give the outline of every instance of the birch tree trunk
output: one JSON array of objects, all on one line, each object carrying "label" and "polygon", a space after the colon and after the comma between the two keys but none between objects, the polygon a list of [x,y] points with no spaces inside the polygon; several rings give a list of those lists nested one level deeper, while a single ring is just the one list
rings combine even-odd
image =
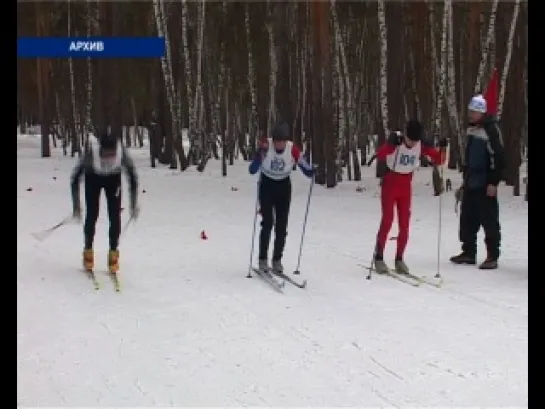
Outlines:
[{"label": "birch tree trunk", "polygon": [[[379,130],[379,139],[382,133],[384,139],[388,137],[389,130],[388,117],[388,33],[386,25],[386,5],[384,0],[378,0],[377,5],[377,11],[379,31],[380,49],[380,67],[379,71],[380,85],[379,90],[380,110],[382,121],[382,126]],[[376,177],[382,177],[386,170],[386,163],[377,163]]]},{"label": "birch tree trunk", "polygon": [[[87,66],[86,93],[85,117],[84,122],[85,127],[82,135],[82,142],[84,146],[88,146],[88,142],[89,134],[92,128],[92,120],[93,98],[93,78],[92,61],[90,57],[86,58]],[[92,0],[87,0],[86,7],[87,11],[86,15],[87,23],[87,37],[91,37],[92,33],[93,16],[92,13]]]},{"label": "birch tree trunk", "polygon": [[520,7],[520,0],[515,0],[514,8],[510,26],[509,35],[508,37],[506,54],[500,81],[500,89],[498,101],[497,118],[501,120],[501,116],[503,105],[506,90],[506,86],[513,47],[513,43]]},{"label": "birch tree trunk", "polygon": [[249,117],[248,132],[249,134],[250,150],[251,158],[255,153],[258,128],[258,122],[259,124],[257,109],[257,99],[256,80],[252,47],[253,46],[250,26],[249,3],[245,3],[245,26],[247,50],[247,57],[248,73],[247,77],[249,89],[251,106],[251,111]]},{"label": "birch tree trunk", "polygon": [[170,37],[169,35],[163,0],[153,0],[155,17],[158,35],[165,38],[166,48],[165,57],[161,57],[161,66],[163,75],[166,94],[169,107],[171,122],[171,136],[169,139],[171,156],[170,169],[177,169],[176,151],[179,157],[181,171],[185,170],[187,166],[184,149],[181,139],[181,131],[179,101],[175,87],[172,71],[172,55]]},{"label": "birch tree trunk", "polygon": [[[181,35],[184,58],[184,71],[186,90],[186,101],[188,105],[188,115],[189,119],[188,130],[188,137],[192,148],[193,147],[195,138],[196,126],[196,117],[192,87],[193,81],[191,58],[188,41],[188,32],[187,11],[188,5],[187,0],[181,0]],[[191,162],[196,163],[197,159],[194,154],[194,151],[191,147],[188,155]]]},{"label": "birch tree trunk", "polygon": [[331,10],[337,49],[337,57],[340,58],[340,65],[343,72],[339,71],[340,86],[343,91],[344,99],[343,98],[344,111],[342,119],[346,128],[344,131],[346,136],[347,152],[347,167],[349,181],[351,179],[350,158],[352,162],[355,181],[361,181],[361,169],[357,151],[358,144],[356,131],[355,105],[354,96],[352,92],[352,87],[345,50],[345,45],[343,37],[340,30],[336,8],[335,0],[331,0]]},{"label": "birch tree trunk", "polygon": [[[330,46],[334,51],[332,63],[333,67],[332,77],[332,92],[333,112],[335,113],[336,121],[334,121],[333,136],[336,140],[338,144],[335,148],[336,152],[335,160],[338,165],[337,173],[338,171],[337,181],[342,181],[343,156],[342,151],[347,149],[345,143],[347,139],[345,137],[346,125],[345,90],[342,82],[341,75],[340,58],[338,37],[335,32],[330,41],[332,43]],[[351,172],[349,169],[349,180],[351,180]],[[331,8],[333,9],[335,3],[331,3]],[[347,166],[350,170],[350,165],[348,160]]]},{"label": "birch tree trunk", "polygon": [[448,27],[448,41],[447,64],[447,87],[447,106],[450,119],[451,130],[453,130],[456,141],[451,143],[450,155],[457,155],[457,162],[459,168],[464,161],[464,143],[463,134],[461,131],[461,126],[458,115],[456,92],[455,63],[454,57],[453,14],[453,9],[452,0],[445,0],[445,7],[448,13],[448,17],[447,21]]},{"label": "birch tree trunk", "polygon": [[440,103],[440,100],[438,96],[439,91],[438,86],[441,76],[440,69],[441,71],[441,54],[438,58],[436,32],[437,25],[435,15],[435,2],[432,0],[428,0],[429,5],[428,12],[428,17],[430,30],[429,35],[430,41],[431,63],[432,66],[430,70],[431,74],[432,91],[431,96],[431,103],[433,107],[431,114],[432,120],[429,124],[432,131],[435,135],[436,129],[436,124],[435,120],[437,116],[436,108]]},{"label": "birch tree trunk", "polygon": [[[38,103],[39,117],[41,132],[41,157],[51,157],[50,136],[50,114],[48,109],[49,85],[49,80],[48,59],[37,59],[37,75]],[[44,22],[46,13],[41,12],[40,2],[35,3],[36,15],[36,35],[39,37],[48,35]],[[47,5],[42,6],[47,8]]]},{"label": "birch tree trunk", "polygon": [[[448,0],[445,0],[444,4],[442,20],[440,54],[440,66],[437,90],[437,94],[434,123],[434,139],[441,134],[442,130],[441,124],[442,120],[442,109],[444,100],[446,77],[447,44],[448,22],[449,11]],[[432,33],[432,37],[435,31],[435,27],[431,27]]]},{"label": "birch tree trunk", "polygon": [[[73,58],[69,56],[68,60],[70,91],[70,116],[69,123],[71,146],[71,155],[72,157],[77,153],[81,154],[81,147],[78,140],[78,135],[76,129],[77,115],[76,100],[75,83],[73,63]],[[72,12],[71,7],[71,1],[68,0],[67,5],[67,26],[67,34],[69,38],[72,34],[72,21],[71,16]],[[64,146],[67,142],[67,137],[65,136],[63,143]]]},{"label": "birch tree trunk", "polygon": [[[201,157],[201,162],[209,153],[209,149],[207,149],[207,135],[204,128],[204,105],[202,81],[203,49],[206,11],[205,0],[200,1],[200,11],[199,16],[197,19],[198,35],[197,42],[197,60],[194,102],[194,107],[196,119],[196,129],[201,134],[200,148],[200,152],[195,152],[196,155]],[[213,136],[215,141],[217,134]]]},{"label": "birch tree trunk", "polygon": [[[378,0],[377,5],[378,13],[377,11],[379,29],[380,51],[380,68],[379,72],[380,84],[380,101],[382,126],[380,130],[384,137],[387,138],[389,132],[388,115],[388,101],[387,96],[388,92],[387,69],[387,58],[388,54],[387,41],[387,31],[385,7],[385,0]],[[380,169],[382,167],[377,164],[377,177],[382,177],[382,176],[386,168]]]},{"label": "birch tree trunk", "polygon": [[269,97],[268,112],[267,135],[271,134],[272,127],[276,119],[276,110],[275,103],[276,97],[275,93],[276,89],[277,63],[274,35],[274,14],[272,10],[273,5],[268,0],[267,5],[267,10],[268,16],[266,26],[268,35],[269,57],[270,64],[269,79]]},{"label": "birch tree trunk", "polygon": [[495,33],[495,29],[497,10],[499,0],[493,0],[492,7],[489,18],[488,30],[484,41],[483,50],[478,70],[476,82],[474,90],[475,94],[482,92],[482,81],[483,81],[489,54],[491,47],[490,47]]}]

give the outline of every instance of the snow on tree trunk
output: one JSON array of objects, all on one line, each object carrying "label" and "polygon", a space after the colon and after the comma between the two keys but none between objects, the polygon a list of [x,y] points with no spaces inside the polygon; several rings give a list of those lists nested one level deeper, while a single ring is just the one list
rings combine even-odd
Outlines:
[{"label": "snow on tree trunk", "polygon": [[[85,122],[85,127],[82,140],[84,146],[87,146],[89,134],[92,128],[92,121],[91,116],[93,105],[93,79],[92,62],[90,56],[87,59],[87,70],[86,93],[86,102],[85,117],[84,124]],[[87,18],[86,16],[87,24],[87,37],[90,38],[92,34],[92,24],[93,20],[92,9],[92,0],[88,0],[86,5],[87,11]]]},{"label": "snow on tree trunk", "polygon": [[[180,126],[179,106],[178,99],[174,85],[172,71],[172,58],[171,45],[165,13],[163,0],[153,0],[154,11],[157,30],[158,35],[165,38],[165,56],[160,59],[167,99],[169,105],[171,117],[172,137],[172,144],[175,145],[175,140],[181,137]],[[171,169],[177,168],[176,154],[176,150],[172,145]],[[184,165],[185,157],[179,154],[180,160],[181,170],[185,170]],[[180,142],[177,147],[180,148],[183,154],[183,146]]]},{"label": "snow on tree trunk", "polygon": [[[220,46],[219,71],[217,82],[217,92],[215,100],[215,111],[217,112],[218,118],[217,124],[218,126],[214,140],[216,139],[219,134],[222,147],[221,145],[222,175],[227,153],[225,133],[226,131],[224,124],[227,124],[228,116],[222,121],[221,114],[222,101],[226,101],[224,91],[226,75],[225,64],[225,45],[223,42]],[[223,3],[223,12],[225,17],[227,9],[225,0]],[[227,171],[225,166],[225,174],[222,176],[226,176]],[[227,115],[227,110],[225,110],[225,114]]]},{"label": "snow on tree trunk", "polygon": [[[194,104],[192,84],[193,84],[193,78],[191,60],[191,55],[189,50],[188,39],[187,4],[187,0],[181,0],[181,34],[184,59],[184,71],[186,90],[186,99],[188,106],[188,114],[189,118],[188,131],[188,137],[192,146],[195,137],[196,125],[196,117]],[[196,159],[192,157],[193,160]]]},{"label": "snow on tree trunk", "polygon": [[417,87],[416,76],[415,62],[414,51],[411,46],[409,50],[409,63],[411,71],[411,79],[412,95],[414,99],[414,103],[416,106],[415,113],[418,120],[422,120],[422,109],[419,95]]},{"label": "snow on tree trunk", "polygon": [[268,112],[267,135],[271,134],[271,128],[276,118],[275,96],[277,72],[277,62],[274,37],[274,26],[272,8],[273,7],[270,2],[267,3],[268,15],[266,26],[268,35],[269,57],[270,64],[269,79],[269,97]]},{"label": "snow on tree trunk", "polygon": [[[332,97],[333,107],[332,111],[335,113],[335,117],[333,121],[333,136],[335,139],[336,149],[335,147],[336,155],[335,161],[338,164],[337,169],[337,181],[342,181],[342,173],[343,169],[342,164],[342,151],[345,145],[345,123],[346,119],[345,106],[345,91],[342,82],[340,70],[340,56],[338,43],[336,34],[330,40],[330,46],[334,51],[334,56],[332,62]],[[331,8],[333,9],[334,5],[332,3]],[[348,179],[351,180],[351,174]]]},{"label": "snow on tree trunk", "polygon": [[463,134],[461,131],[461,125],[459,121],[457,104],[456,93],[455,68],[454,51],[453,22],[453,11],[452,0],[445,0],[445,7],[448,13],[448,18],[447,22],[448,26],[447,74],[447,105],[450,121],[451,129],[453,130],[458,142],[459,152],[461,163],[463,163],[464,157],[464,139]]},{"label": "snow on tree trunk", "polygon": [[352,87],[345,50],[345,43],[339,25],[336,9],[335,0],[331,0],[331,9],[337,49],[337,58],[340,58],[339,66],[342,66],[342,72],[339,70],[340,86],[344,94],[343,104],[344,106],[344,112],[342,112],[343,126],[347,128],[340,135],[347,135],[346,145],[348,150],[347,155],[347,168],[349,181],[351,179],[350,158],[352,161],[354,176],[354,180],[361,181],[361,175],[359,159],[357,153],[357,140],[355,111],[354,106],[355,106],[354,95],[352,92]]},{"label": "snow on tree trunk", "polygon": [[[307,132],[306,121],[307,87],[307,68],[309,47],[308,38],[308,30],[304,28],[302,39],[302,44],[299,50],[299,65],[300,69],[299,82],[300,95],[299,99],[299,103],[301,131],[301,142],[302,146],[309,142],[306,137],[306,130]],[[311,149],[306,149],[307,156],[311,154]],[[310,156],[308,159],[311,160]]]},{"label": "snow on tree trunk", "polygon": [[[447,49],[448,17],[449,13],[448,0],[445,0],[443,11],[441,34],[440,57],[440,66],[437,90],[437,95],[434,122],[434,138],[441,134],[442,110],[444,100],[446,77],[447,69],[446,71]],[[434,36],[435,27],[431,27],[432,32],[431,35]]]},{"label": "snow on tree trunk", "polygon": [[495,26],[497,13],[497,9],[499,0],[493,0],[492,7],[489,18],[488,30],[484,41],[483,50],[479,66],[478,71],[474,92],[475,94],[481,91],[482,82],[484,78],[487,63],[492,41],[495,33]]},{"label": "snow on tree trunk", "polygon": [[[433,0],[429,0],[428,16],[430,31],[430,48],[432,69],[431,70],[432,97],[431,106],[435,108],[437,106],[438,96],[438,90],[437,86],[439,82],[440,74],[440,58],[438,58],[436,37],[435,4]],[[433,121],[430,125],[433,134],[435,132],[435,121],[436,113],[432,111]]]},{"label": "snow on tree trunk", "polygon": [[[342,45],[342,40],[340,34],[340,30],[338,26],[338,21],[335,9],[335,1],[331,0],[331,9],[334,33],[332,40],[334,53],[333,66],[333,77],[334,81],[333,92],[333,100],[338,108],[333,111],[337,113],[337,124],[338,144],[340,148],[337,151],[337,162],[340,166],[337,167],[341,173],[338,180],[342,181],[342,155],[340,154],[346,146],[346,122],[347,118],[346,111],[346,101],[345,96],[346,92],[341,72],[341,60],[340,52]],[[349,158],[348,159],[347,167],[348,175],[348,179],[352,180]]]},{"label": "snow on tree trunk", "polygon": [[[73,58],[69,56],[68,61],[69,71],[71,106],[70,131],[72,156],[77,152],[81,155],[81,148],[79,143],[78,136],[76,130],[76,114],[77,110],[76,103],[75,82],[73,62]],[[71,4],[70,0],[68,2],[68,31],[68,37],[72,36],[71,35],[71,28],[72,24],[71,17]],[[67,142],[67,139],[65,135],[63,146],[65,146]]]},{"label": "snow on tree trunk", "polygon": [[[198,13],[197,24],[198,29],[197,50],[197,55],[196,60],[197,60],[194,102],[193,107],[194,105],[196,124],[196,128],[199,132],[201,136],[199,156],[203,157],[208,154],[206,133],[204,127],[204,98],[202,90],[203,89],[202,82],[202,69],[203,53],[204,35],[206,11],[205,2],[206,1],[202,0],[200,4],[200,13]],[[214,140],[216,136],[214,135]]]},{"label": "snow on tree trunk", "polygon": [[387,95],[388,91],[387,82],[387,30],[385,10],[385,0],[378,0],[377,6],[378,10],[378,20],[380,40],[380,101],[382,124],[384,135],[387,137],[389,131],[388,116],[388,110]]},{"label": "snow on tree trunk", "polygon": [[245,26],[247,50],[248,72],[248,77],[247,75],[251,104],[251,110],[249,119],[248,130],[252,157],[255,152],[258,129],[257,98],[256,81],[253,57],[251,31],[250,26],[249,3],[245,3]]},{"label": "snow on tree trunk", "polygon": [[[230,116],[229,91],[230,86],[228,76],[225,67],[225,47],[222,45],[221,55],[220,60],[221,58],[221,82],[218,88],[218,105],[220,105],[222,99],[224,102],[225,110],[223,124],[226,125],[221,127],[221,142],[222,146],[221,163],[221,169],[223,178],[227,176],[227,156],[230,152],[228,146],[226,133],[228,128],[230,128],[229,123]],[[226,3],[224,0],[224,13],[226,10]]]},{"label": "snow on tree trunk", "polygon": [[508,37],[506,54],[502,72],[500,82],[500,91],[498,101],[497,118],[500,119],[502,111],[503,105],[506,89],[506,83],[512,54],[514,37],[516,27],[520,8],[520,0],[515,0],[514,8]]}]

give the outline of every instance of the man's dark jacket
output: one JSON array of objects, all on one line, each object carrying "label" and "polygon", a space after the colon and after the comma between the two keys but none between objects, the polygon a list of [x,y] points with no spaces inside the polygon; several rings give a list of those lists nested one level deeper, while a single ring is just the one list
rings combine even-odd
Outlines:
[{"label": "man's dark jacket", "polygon": [[482,120],[477,124],[471,124],[467,129],[467,138],[465,156],[464,179],[464,187],[471,189],[475,189],[484,188],[488,185],[492,185],[497,186],[500,182],[505,165],[505,158],[499,126],[495,117],[489,116],[484,116]]}]

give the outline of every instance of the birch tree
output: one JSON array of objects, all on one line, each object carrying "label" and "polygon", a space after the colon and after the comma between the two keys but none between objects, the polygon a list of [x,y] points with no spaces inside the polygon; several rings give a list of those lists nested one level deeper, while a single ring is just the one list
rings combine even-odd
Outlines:
[{"label": "birch tree", "polygon": [[[92,62],[90,57],[87,57],[86,62],[87,69],[86,88],[86,103],[85,108],[84,127],[82,130],[83,143],[86,147],[88,143],[89,132],[92,128],[92,118],[91,118],[93,106],[93,77]],[[86,5],[86,31],[87,37],[92,37],[92,28],[94,17],[92,11],[92,0],[87,0]]]},{"label": "birch tree", "polygon": [[342,74],[339,69],[340,86],[343,92],[343,126],[347,128],[341,131],[346,132],[348,162],[347,164],[349,181],[351,178],[350,163],[350,159],[352,160],[354,176],[354,180],[361,181],[361,175],[359,159],[357,153],[357,134],[355,131],[355,122],[354,97],[353,97],[351,80],[348,69],[348,65],[345,50],[345,44],[342,36],[336,11],[335,0],[331,0],[331,8],[335,39],[336,39],[336,52],[338,60],[337,64],[339,68],[342,67]]},{"label": "birch tree", "polygon": [[[205,24],[206,10],[205,1],[201,0],[200,4],[197,22],[198,37],[197,40],[197,54],[196,58],[197,62],[196,73],[196,79],[194,99],[193,108],[194,106],[196,121],[196,126],[201,135],[201,141],[200,152],[201,160],[208,156],[209,153],[207,141],[208,140],[204,126],[204,100],[202,82],[203,50],[204,42]],[[215,139],[217,134],[212,137]]]},{"label": "birch tree", "polygon": [[167,98],[171,120],[171,129],[170,146],[171,155],[170,168],[173,169],[177,168],[176,152],[177,150],[180,162],[180,167],[182,171],[186,169],[187,165],[183,146],[182,142],[176,143],[176,139],[181,139],[181,129],[180,118],[179,99],[174,84],[172,69],[172,55],[170,37],[168,31],[167,19],[166,18],[163,0],[153,0],[156,24],[158,35],[165,38],[165,56],[161,58],[161,64]]},{"label": "birch tree", "polygon": [[504,100],[508,75],[511,59],[513,48],[513,44],[514,36],[517,24],[520,6],[520,0],[515,0],[513,12],[508,37],[506,54],[503,66],[500,82],[500,88],[498,100],[497,118],[500,119],[502,111]]},{"label": "birch tree", "polygon": [[491,45],[495,32],[496,16],[498,4],[499,0],[493,0],[492,7],[489,18],[488,29],[487,33],[485,37],[482,54],[478,70],[476,82],[474,89],[475,94],[481,92],[482,82],[483,81],[486,68],[486,65],[488,61],[488,55],[491,49]]},{"label": "birch tree", "polygon": [[451,141],[451,144],[457,146],[457,152],[451,151],[451,155],[454,153],[458,154],[459,158],[459,164],[463,163],[464,159],[464,137],[461,129],[461,125],[459,120],[456,93],[455,68],[454,54],[453,17],[453,13],[452,0],[445,0],[445,7],[447,10],[448,16],[447,23],[448,27],[447,66],[447,84],[448,88],[447,93],[447,104],[451,128],[454,132],[455,142]]},{"label": "birch tree", "polygon": [[[76,116],[77,112],[76,101],[76,97],[75,80],[74,73],[73,58],[69,56],[68,61],[69,72],[70,94],[70,99],[71,117],[69,122],[71,138],[71,153],[73,157],[77,151],[81,157],[81,147],[78,141],[79,139],[76,130]],[[68,0],[67,5],[68,9],[68,13],[67,24],[68,25],[67,32],[69,38],[72,34],[71,6],[71,2],[72,1]],[[67,138],[64,138],[63,146],[67,143]]]},{"label": "birch tree", "polygon": [[257,132],[258,132],[257,94],[256,85],[256,78],[254,66],[254,60],[252,48],[253,44],[252,41],[250,25],[250,20],[249,3],[245,3],[245,17],[244,21],[245,25],[247,56],[247,65],[248,73],[247,78],[250,97],[250,111],[248,127],[249,138],[252,156],[255,152]]},{"label": "birch tree", "polygon": [[382,132],[387,136],[389,131],[388,116],[388,106],[387,95],[388,91],[387,74],[387,55],[388,51],[387,44],[387,30],[385,10],[385,0],[378,0],[377,5],[378,11],[377,13],[379,26],[380,56],[380,101],[382,124]]},{"label": "birch tree", "polygon": [[[184,59],[184,71],[186,90],[186,100],[188,107],[188,115],[189,119],[188,128],[188,137],[193,148],[194,144],[194,141],[196,129],[196,115],[194,101],[192,83],[193,85],[193,78],[191,58],[191,54],[189,49],[188,36],[188,28],[187,13],[188,5],[187,0],[181,0],[181,37]],[[190,152],[190,156],[195,164],[196,159]]]},{"label": "birch tree", "polygon": [[[438,84],[436,85],[437,93],[434,123],[434,138],[441,133],[441,129],[442,109],[444,101],[446,78],[447,68],[446,70],[447,51],[448,16],[449,12],[448,0],[445,0],[443,10],[441,34],[440,57],[440,67],[439,71]],[[434,36],[435,30],[431,26],[432,34],[430,35]]]},{"label": "birch tree", "polygon": [[270,66],[269,69],[269,94],[268,115],[267,130],[266,134],[270,135],[272,126],[276,119],[275,97],[277,72],[277,62],[274,35],[274,14],[272,10],[273,6],[269,0],[267,2],[267,14],[268,16],[266,26],[268,37],[269,61]]}]

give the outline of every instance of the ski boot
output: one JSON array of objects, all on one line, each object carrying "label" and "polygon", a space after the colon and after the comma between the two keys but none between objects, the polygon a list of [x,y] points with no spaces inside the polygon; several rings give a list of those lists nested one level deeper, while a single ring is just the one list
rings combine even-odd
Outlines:
[{"label": "ski boot", "polygon": [[485,261],[484,262],[480,264],[479,269],[484,270],[490,270],[497,269],[498,267],[498,262],[497,258],[487,257]]},{"label": "ski boot", "polygon": [[472,256],[464,252],[463,252],[458,255],[451,257],[450,260],[452,263],[461,265],[462,264],[471,265],[475,265],[476,264],[476,260],[475,256]]},{"label": "ski boot", "polygon": [[92,272],[94,268],[94,253],[93,249],[84,249],[83,252],[83,267],[86,272]]},{"label": "ski boot", "polygon": [[281,260],[272,260],[272,269],[273,273],[279,274],[283,274],[284,272],[284,268],[281,262]]},{"label": "ski boot", "polygon": [[395,262],[395,271],[399,274],[407,275],[410,274],[408,267],[405,262],[401,259],[396,259]]},{"label": "ski boot", "polygon": [[108,267],[109,271],[111,274],[115,274],[118,272],[119,268],[119,251],[117,250],[110,250],[108,254]]},{"label": "ski boot", "polygon": [[258,270],[261,272],[265,273],[269,272],[270,268],[266,259],[260,259],[258,262]]},{"label": "ski boot", "polygon": [[376,256],[373,262],[374,266],[373,270],[379,274],[386,274],[389,272],[389,268],[381,256]]}]

